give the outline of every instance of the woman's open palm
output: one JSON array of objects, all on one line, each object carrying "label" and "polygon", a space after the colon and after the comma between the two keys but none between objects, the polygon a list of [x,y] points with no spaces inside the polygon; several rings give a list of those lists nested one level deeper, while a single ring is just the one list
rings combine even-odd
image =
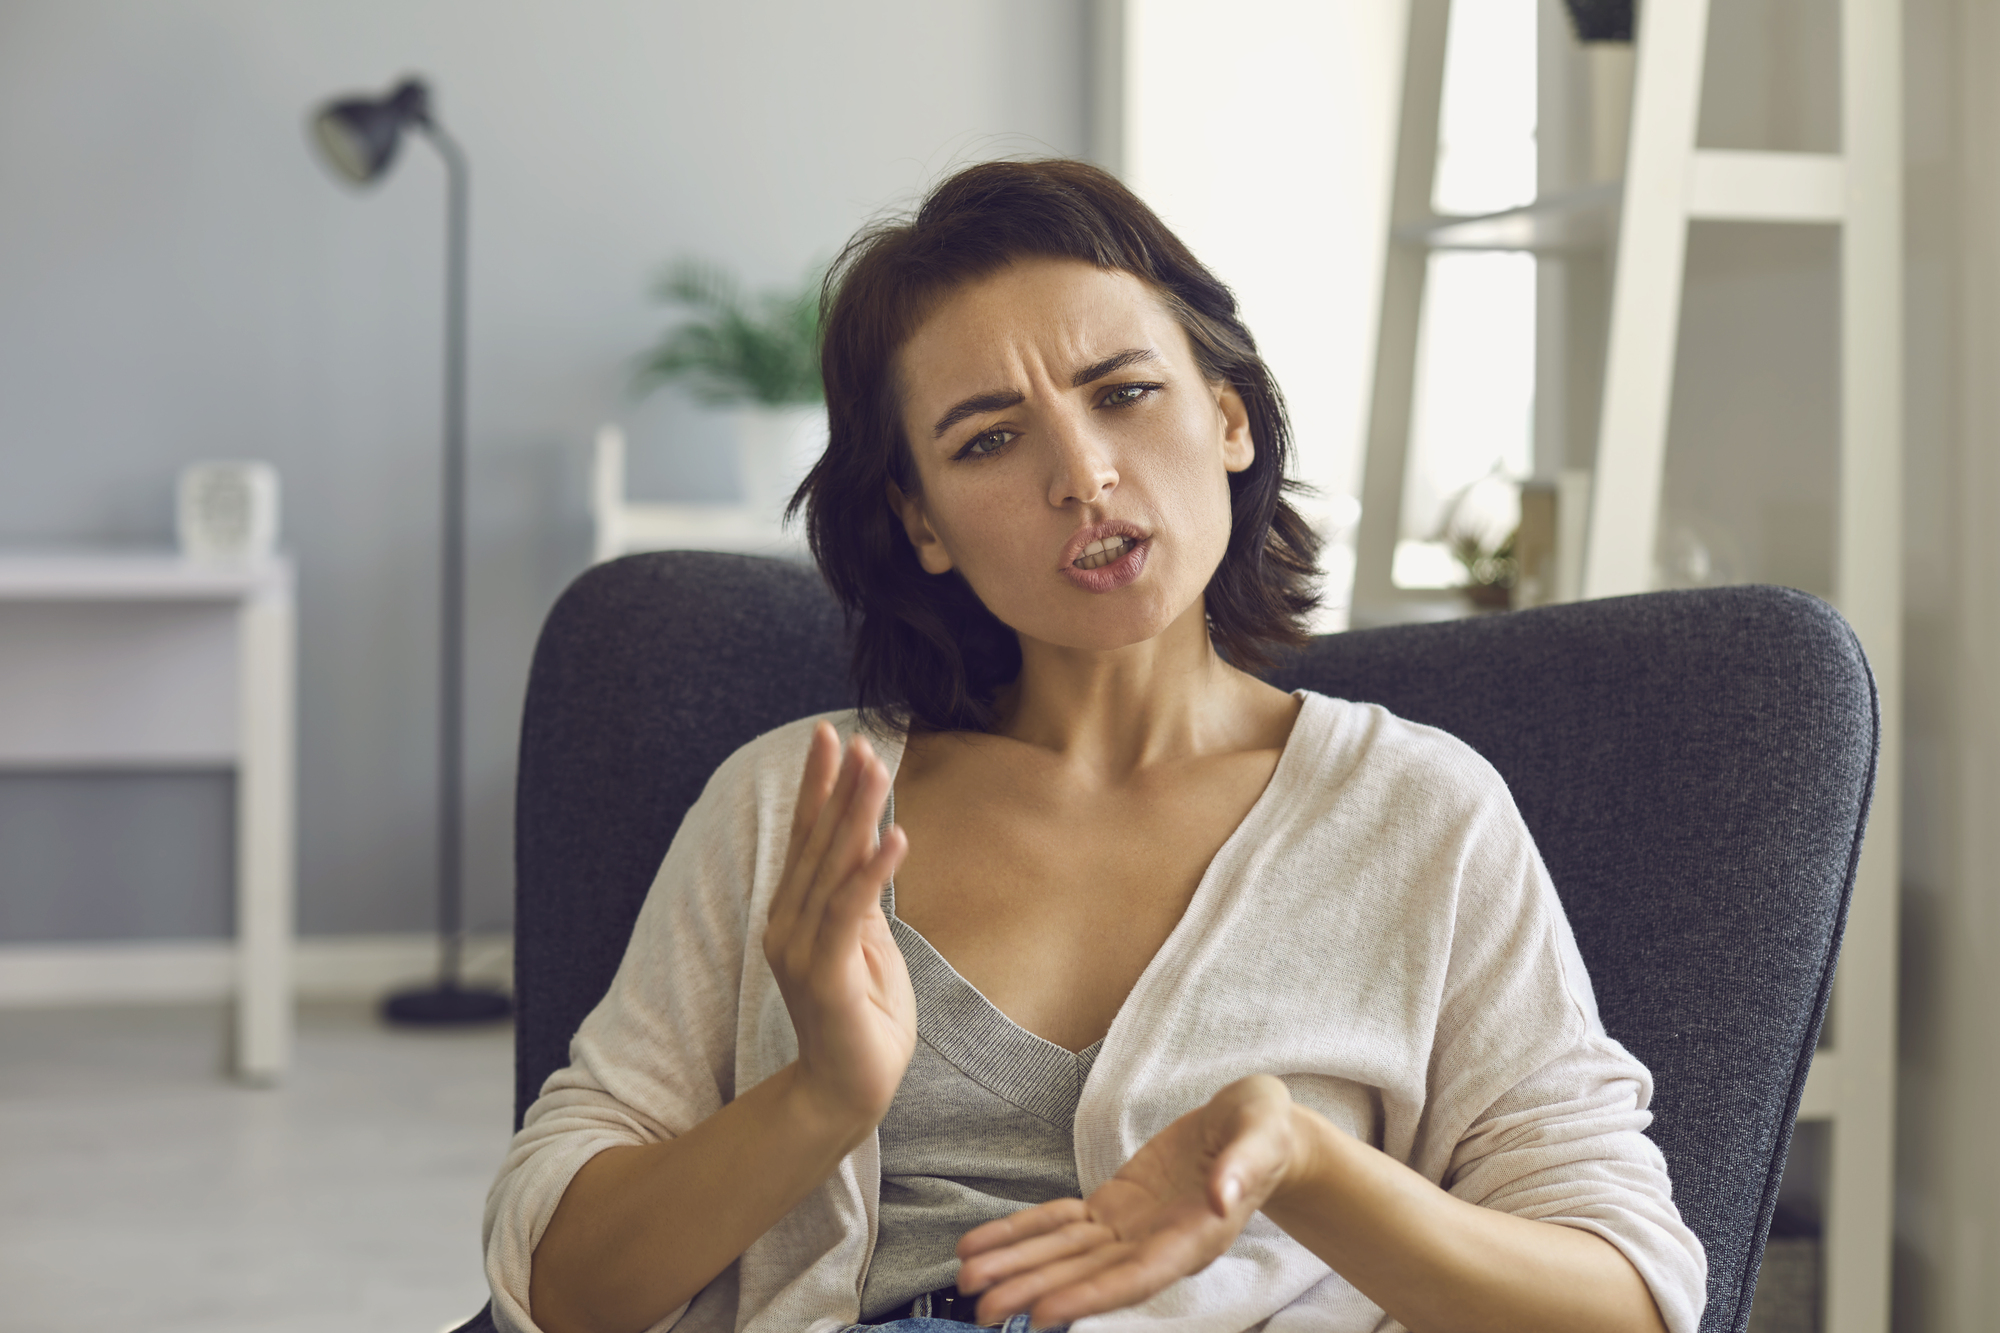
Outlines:
[{"label": "woman's open palm", "polygon": [[770,908],[763,946],[798,1034],[800,1076],[825,1113],[874,1126],[887,1110],[911,1058],[915,1039],[915,1001],[906,967],[880,906],[880,893],[908,847],[901,830],[891,827],[877,843],[876,832],[890,786],[889,770],[860,737],[843,750],[832,727],[822,721],[813,732],[793,820],[784,873]]},{"label": "woman's open palm", "polygon": [[1170,1123],[1088,1198],[1052,1201],[979,1227],[962,1238],[960,1288],[983,1293],[979,1318],[992,1322],[1028,1309],[1036,1326],[1045,1327],[1140,1303],[1182,1277],[1198,1272],[1229,1248],[1254,1212],[1281,1182],[1293,1152],[1289,1095],[1280,1080],[1261,1075],[1230,1084],[1204,1105]]}]

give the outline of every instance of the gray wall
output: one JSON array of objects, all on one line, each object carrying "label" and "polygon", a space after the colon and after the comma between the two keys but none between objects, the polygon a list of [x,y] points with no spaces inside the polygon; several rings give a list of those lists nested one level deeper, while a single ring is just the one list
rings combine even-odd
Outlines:
[{"label": "gray wall", "polygon": [[[645,293],[660,265],[682,254],[719,259],[756,284],[793,280],[876,211],[900,203],[952,165],[1004,152],[1084,152],[1087,22],[1082,0],[858,0],[853,3],[527,0],[7,0],[0,26],[0,544],[169,543],[172,475],[192,458],[272,459],[284,480],[284,541],[301,565],[300,923],[308,934],[424,929],[430,916],[443,173],[426,146],[412,142],[387,182],[362,197],[335,185],[308,154],[303,116],[317,99],[421,71],[473,163],[469,824],[470,916],[477,927],[510,919],[512,752],[526,667],[542,614],[588,558],[585,456],[596,423],[621,416],[634,434],[633,491],[661,499],[728,499],[736,485],[719,422],[669,393],[634,402],[630,366],[666,320]],[[0,777],[0,941],[212,935],[227,921],[228,780],[222,775]]]}]

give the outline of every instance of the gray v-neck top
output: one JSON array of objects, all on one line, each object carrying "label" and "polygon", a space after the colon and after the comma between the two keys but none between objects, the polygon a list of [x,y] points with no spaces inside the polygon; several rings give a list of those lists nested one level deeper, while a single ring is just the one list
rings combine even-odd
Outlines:
[{"label": "gray v-neck top", "polygon": [[[1080,1094],[1102,1042],[1073,1053],[1015,1025],[957,972],[918,932],[895,916],[893,882],[884,888],[883,908],[911,977],[917,1008],[917,1038],[911,1063],[878,1132],[882,1160],[878,1235],[861,1294],[863,1318],[871,1318],[956,1281],[956,1243],[966,1231],[1029,1206],[1079,1193],[1074,1144],[1074,1117]],[[893,819],[893,796],[883,826]]]}]

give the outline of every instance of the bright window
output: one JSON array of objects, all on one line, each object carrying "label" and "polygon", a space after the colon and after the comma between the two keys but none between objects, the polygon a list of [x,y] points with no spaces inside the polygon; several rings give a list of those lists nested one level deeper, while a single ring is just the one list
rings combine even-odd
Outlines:
[{"label": "bright window", "polygon": [[[1450,586],[1463,572],[1438,539],[1452,516],[1486,530],[1495,545],[1519,519],[1516,483],[1531,471],[1535,372],[1535,262],[1526,253],[1440,252],[1430,257],[1422,315],[1409,457],[1394,578],[1405,587]],[[1471,215],[1496,212],[1532,201],[1536,193],[1536,0],[1454,0],[1449,28],[1433,208],[1440,214]]]},{"label": "bright window", "polygon": [[1288,400],[1297,444],[1293,473],[1319,490],[1307,513],[1329,540],[1323,561],[1327,605],[1318,629],[1344,628],[1353,571],[1353,536],[1370,370],[1377,322],[1403,30],[1403,6],[1386,0],[1240,0],[1224,8],[1208,0],[1123,0],[1122,141],[1115,153],[1125,179],[1237,293],[1245,317]]}]

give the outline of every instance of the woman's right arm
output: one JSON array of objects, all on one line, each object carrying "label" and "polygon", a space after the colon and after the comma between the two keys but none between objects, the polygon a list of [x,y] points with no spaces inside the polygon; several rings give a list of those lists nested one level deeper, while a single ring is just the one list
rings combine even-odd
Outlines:
[{"label": "woman's right arm", "polygon": [[783,878],[772,902],[763,944],[798,1036],[799,1058],[683,1134],[662,1142],[605,1149],[591,1158],[572,1179],[534,1251],[530,1282],[530,1314],[544,1333],[639,1333],[688,1301],[829,1176],[885,1115],[914,1050],[915,1006],[906,969],[879,905],[879,891],[901,861],[906,844],[898,828],[874,839],[891,781],[885,765],[859,737],[843,753],[833,727],[823,722],[814,729],[791,830]]}]

